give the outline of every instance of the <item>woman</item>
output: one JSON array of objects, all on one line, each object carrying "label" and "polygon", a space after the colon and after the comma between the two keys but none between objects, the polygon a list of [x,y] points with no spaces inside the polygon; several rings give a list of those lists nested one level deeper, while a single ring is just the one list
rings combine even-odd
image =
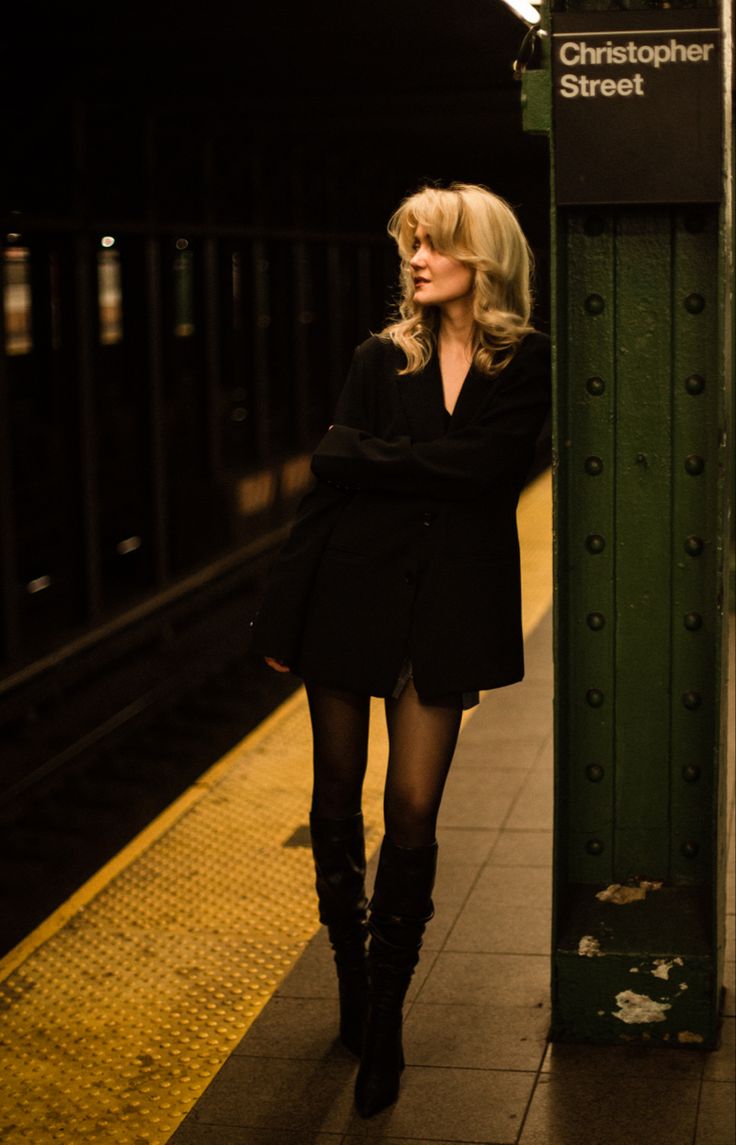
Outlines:
[{"label": "woman", "polygon": [[[515,510],[549,404],[549,339],[531,327],[531,255],[519,224],[507,203],[483,187],[457,183],[446,189],[424,187],[402,203],[388,224],[401,258],[402,299],[397,320],[358,346],[331,426],[311,459],[316,485],[302,500],[292,532],[272,571],[269,590],[254,623],[255,646],[274,670],[295,672],[305,681],[313,732],[314,789],[310,820],[320,918],[328,927],[338,973],[341,1041],[362,1058],[356,1084],[356,1108],[367,1118],[396,1100],[404,1062],[401,1035],[402,1008],[426,926],[433,914],[432,893],[437,862],[436,820],[464,709],[478,703],[478,691],[514,683],[523,676],[519,555]],[[361,795],[365,770],[370,696],[384,696],[390,749],[384,803],[385,830],[372,900],[367,905]]]}]

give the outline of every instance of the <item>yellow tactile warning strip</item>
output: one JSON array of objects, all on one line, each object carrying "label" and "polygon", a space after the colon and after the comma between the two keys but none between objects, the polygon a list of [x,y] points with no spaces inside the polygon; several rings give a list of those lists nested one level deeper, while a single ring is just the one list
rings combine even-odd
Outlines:
[{"label": "yellow tactile warning strip", "polygon": [[539,476],[522,494],[518,515],[518,525],[522,559],[523,624],[525,636],[529,635],[548,612],[552,602],[552,480],[548,470]]},{"label": "yellow tactile warning strip", "polygon": [[[169,1139],[318,928],[309,849],[283,845],[308,820],[310,736],[305,694],[299,690],[203,777],[27,939],[0,962],[0,1078],[0,1140],[5,1143],[100,1142],[128,1145],[161,1145]],[[551,596],[551,495],[549,474],[544,474],[523,494],[519,515],[523,552],[525,630],[528,635],[549,607]],[[380,701],[375,702],[364,807],[371,853],[380,841],[385,742]]]}]

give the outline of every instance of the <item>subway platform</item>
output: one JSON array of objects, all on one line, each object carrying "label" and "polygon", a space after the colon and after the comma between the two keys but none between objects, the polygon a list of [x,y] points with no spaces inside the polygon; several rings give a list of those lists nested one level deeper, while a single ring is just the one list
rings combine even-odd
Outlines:
[{"label": "subway platform", "polygon": [[[552,1045],[548,1043],[552,812],[552,698],[550,492],[545,474],[524,493],[521,510],[527,674],[522,684],[485,694],[479,707],[466,715],[441,814],[436,908],[406,1006],[405,1069],[399,1103],[368,1121],[358,1117],[351,1102],[357,1062],[336,1040],[337,1004],[332,955],[317,917],[307,830],[309,727],[301,689],[209,772],[53,916],[0,963],[0,1141],[196,1145],[430,1145],[734,1145],[736,986],[734,939],[734,780],[729,780],[729,860],[727,977],[721,1045],[718,1050]],[[379,701],[375,701],[365,805],[372,876],[380,837],[385,740]]]}]

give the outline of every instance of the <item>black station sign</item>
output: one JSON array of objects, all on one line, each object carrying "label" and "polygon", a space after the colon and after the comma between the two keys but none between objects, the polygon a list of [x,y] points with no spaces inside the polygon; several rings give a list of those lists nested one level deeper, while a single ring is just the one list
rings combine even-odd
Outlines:
[{"label": "black station sign", "polygon": [[595,204],[720,201],[722,194],[721,88],[721,41],[716,9],[660,9],[656,11],[561,13],[553,15],[552,42],[555,132],[556,197],[559,204]]}]

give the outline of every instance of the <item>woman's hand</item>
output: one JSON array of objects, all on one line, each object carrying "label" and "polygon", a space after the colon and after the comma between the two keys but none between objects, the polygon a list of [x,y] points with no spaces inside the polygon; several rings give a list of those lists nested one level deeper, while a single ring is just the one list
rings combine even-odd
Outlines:
[{"label": "woman's hand", "polygon": [[268,657],[264,657],[266,664],[274,670],[283,673],[291,671],[290,667],[285,664],[281,661]]}]

